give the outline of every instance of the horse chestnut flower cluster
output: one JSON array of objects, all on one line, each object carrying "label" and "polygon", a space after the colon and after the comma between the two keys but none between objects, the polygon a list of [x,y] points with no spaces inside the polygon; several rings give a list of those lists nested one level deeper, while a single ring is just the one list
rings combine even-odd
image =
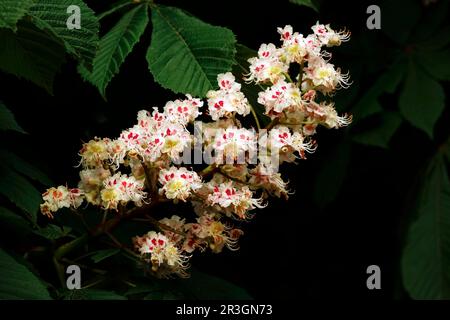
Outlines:
[{"label": "horse chestnut flower cluster", "polygon": [[[105,227],[109,219],[138,217],[154,226],[148,233],[131,239],[133,249],[149,267],[150,272],[159,277],[168,277],[172,275],[186,276],[189,259],[194,252],[208,250],[219,254],[225,247],[237,251],[239,238],[244,232],[233,225],[235,220],[250,220],[255,210],[267,206],[270,196],[288,198],[290,191],[279,170],[279,164],[303,159],[318,147],[313,138],[318,126],[336,129],[351,123],[351,115],[339,116],[329,98],[337,89],[349,87],[349,77],[329,62],[331,54],[322,49],[339,45],[349,39],[349,33],[344,31],[336,32],[327,25],[317,24],[312,27],[313,33],[306,36],[293,31],[291,25],[278,29],[282,45],[262,44],[256,57],[249,59],[249,72],[243,79],[249,83],[258,84],[261,90],[256,101],[265,107],[265,114],[272,122],[265,128],[247,128],[242,125],[242,119],[251,113],[252,107],[241,89],[241,85],[231,73],[218,74],[218,90],[208,91],[206,102],[189,95],[182,99],[167,102],[163,109],[141,110],[134,126],[121,132],[116,139],[95,138],[83,144],[79,153],[81,170],[78,186],[74,188],[63,186],[48,189],[43,195],[41,212],[50,218],[61,208],[81,209],[83,204],[97,207],[106,214]],[[178,205],[185,203],[191,204],[193,213],[191,218],[182,214],[156,218],[156,205],[169,202]],[[199,145],[214,152],[213,160],[206,163],[191,163],[185,154]],[[191,131],[199,125],[202,129],[200,138]],[[299,72],[293,75],[292,64],[299,64]]]}]

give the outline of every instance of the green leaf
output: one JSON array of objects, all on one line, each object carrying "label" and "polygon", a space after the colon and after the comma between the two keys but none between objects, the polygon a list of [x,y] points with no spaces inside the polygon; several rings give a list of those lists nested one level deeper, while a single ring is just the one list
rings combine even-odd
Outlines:
[{"label": "green leaf", "polygon": [[193,269],[192,272],[191,277],[187,279],[182,279],[180,282],[181,286],[187,294],[189,298],[203,300],[225,300],[229,299],[238,300],[251,300],[252,298],[245,290],[225,280]]},{"label": "green leaf", "polygon": [[153,27],[151,44],[147,53],[149,68],[156,82],[176,93],[189,93],[195,96],[205,97],[207,91],[217,87],[217,74],[230,71],[234,62],[235,48],[235,36],[229,29],[210,25],[176,8],[170,7],[157,6],[152,11],[152,19]]},{"label": "green leaf", "polygon": [[104,249],[106,250],[101,250],[92,255],[91,258],[94,262],[95,263],[97,263],[114,255],[120,252],[120,249]]},{"label": "green leaf", "polygon": [[439,80],[445,80],[450,81],[450,48],[440,51],[420,52],[417,60],[428,73],[432,76]]},{"label": "green leaf", "polygon": [[292,3],[302,6],[306,6],[316,11],[317,12],[319,11],[319,7],[315,0],[288,0]]},{"label": "green leaf", "polygon": [[46,186],[51,186],[55,184],[48,176],[38,169],[26,161],[16,155],[15,154],[4,149],[0,149],[0,161],[5,164],[12,168],[18,172],[28,177],[37,181]]},{"label": "green leaf", "polygon": [[[382,22],[381,30],[390,38],[398,44],[405,44],[409,38],[414,26],[417,24],[421,16],[421,6],[419,1],[413,0],[398,0],[394,1],[390,0],[385,0],[380,3],[381,15],[381,24]],[[402,13],[404,18],[399,18],[399,13]]]},{"label": "green leaf", "polygon": [[15,76],[29,80],[41,87],[52,93],[53,81],[54,77],[60,68],[65,59],[64,58],[65,53],[64,48],[58,39],[28,23],[21,21],[18,25],[18,32],[14,33],[10,30],[4,29],[0,29],[0,37],[2,45],[0,47],[0,69]]},{"label": "green leaf", "polygon": [[90,300],[128,300],[123,296],[118,294],[113,291],[102,290],[94,289],[84,289],[85,295],[86,293],[86,298]]},{"label": "green leaf", "polygon": [[[47,30],[57,37],[62,39],[67,51],[75,56],[88,66],[91,66],[97,50],[99,38],[99,24],[94,12],[81,0],[37,0],[31,8],[29,13],[32,18],[33,23],[41,29]],[[76,5],[80,8],[81,22],[81,29],[68,29],[66,23],[70,15],[67,12],[67,8],[72,5]]]},{"label": "green leaf", "polygon": [[0,130],[11,130],[26,134],[26,133],[19,125],[16,121],[12,112],[0,101]]},{"label": "green leaf", "polygon": [[445,95],[442,87],[439,83],[429,76],[418,66],[410,62],[410,66],[403,90],[400,95],[399,100],[399,107],[402,114],[408,122],[427,133],[430,138],[432,138],[434,126],[439,117],[444,109],[444,101]]},{"label": "green leaf", "polygon": [[402,119],[400,115],[396,112],[389,111],[385,111],[378,115],[378,125],[374,128],[372,128],[366,131],[359,133],[353,135],[353,140],[359,143],[366,145],[375,146],[383,148],[388,148],[390,140],[402,123]]},{"label": "green leaf", "polygon": [[71,231],[72,229],[69,227],[62,227],[62,228],[53,224],[49,224],[49,225],[34,232],[34,233],[43,237],[49,240],[56,240],[63,237],[67,236]]},{"label": "green leaf", "polygon": [[342,141],[336,145],[327,158],[328,160],[323,164],[316,177],[314,187],[314,195],[313,193],[315,203],[322,209],[332,202],[337,197],[347,175],[347,172],[350,161],[351,147],[350,141],[344,137]]},{"label": "green leaf", "polygon": [[106,88],[114,76],[119,73],[120,67],[123,63],[128,55],[133,49],[134,45],[138,42],[148,23],[147,5],[143,4],[134,8],[125,14],[111,30],[101,38],[98,51],[93,63],[93,68],[91,72],[81,65],[78,69],[83,78],[97,87],[104,98],[106,95]]},{"label": "green leaf", "polygon": [[0,28],[9,28],[16,32],[17,28],[16,25],[19,20],[26,14],[33,3],[33,0],[0,0]]},{"label": "green leaf", "polygon": [[35,187],[25,178],[10,168],[6,167],[3,163],[0,163],[0,193],[7,197],[12,202],[29,214],[34,222],[36,222],[39,206],[42,201],[41,195]]},{"label": "green leaf", "polygon": [[29,223],[22,217],[6,208],[0,206],[0,223],[2,230],[6,230],[11,231],[11,230],[16,233],[23,236],[32,232],[32,229]]},{"label": "green leaf", "polygon": [[450,299],[450,183],[442,154],[438,154],[429,167],[420,192],[415,210],[416,220],[411,223],[407,232],[406,241],[401,260],[402,277],[404,286],[413,299]]},{"label": "green leaf", "polygon": [[383,109],[378,100],[381,95],[385,93],[393,94],[401,82],[403,80],[406,68],[404,61],[402,59],[398,59],[384,72],[381,75],[362,98],[358,101],[352,111],[354,124],[374,114],[381,112]]},{"label": "green leaf", "polygon": [[51,298],[46,288],[34,274],[23,265],[19,263],[2,249],[0,249],[0,274],[2,275],[0,278],[0,299],[22,299],[45,300],[50,300]]},{"label": "green leaf", "polygon": [[63,292],[62,297],[66,300],[126,300],[126,297],[122,296],[118,294],[113,291],[94,289],[90,289],[68,290]]}]

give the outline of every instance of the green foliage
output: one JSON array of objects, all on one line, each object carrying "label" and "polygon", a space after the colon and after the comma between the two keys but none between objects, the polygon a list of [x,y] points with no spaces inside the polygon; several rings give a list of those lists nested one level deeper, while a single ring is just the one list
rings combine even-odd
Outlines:
[{"label": "green foliage", "polygon": [[102,261],[110,257],[115,255],[120,252],[120,249],[104,249],[106,250],[101,250],[94,253],[91,257],[94,263],[97,263]]},{"label": "green foliage", "polygon": [[[382,26],[381,30],[385,33],[385,35],[398,44],[405,44],[407,41],[413,29],[421,17],[421,9],[419,1],[411,0],[395,0],[397,1],[384,0],[380,5],[382,16]],[[401,19],[399,16],[399,12],[404,12],[408,18]]]},{"label": "green foliage", "polygon": [[417,205],[414,212],[416,218],[409,227],[406,238],[406,242],[401,261],[403,281],[405,287],[413,299],[450,299],[450,182],[443,155],[439,153],[431,163],[424,178],[422,187],[417,198]]},{"label": "green foliage", "polygon": [[[65,47],[68,53],[75,55],[80,61],[88,66],[92,64],[98,45],[98,40],[99,24],[94,12],[81,0],[37,0],[30,10],[29,13],[35,25],[42,29],[47,31],[63,41]],[[71,5],[77,5],[80,9],[80,13],[82,21],[82,25],[81,29],[75,29],[69,30],[66,25],[66,21],[68,17],[67,8]]]},{"label": "green foliage", "polygon": [[4,207],[0,207],[0,228],[2,228],[2,231],[5,230],[13,231],[15,233],[22,239],[33,231],[29,223],[23,218],[19,215]]},{"label": "green foliage", "polygon": [[0,28],[8,28],[16,32],[17,28],[16,23],[26,14],[28,10],[33,4],[33,0],[2,0],[0,3]]},{"label": "green foliage", "polygon": [[317,2],[318,1],[312,0],[288,0],[292,3],[302,6],[306,6],[316,11],[317,13],[319,10],[319,6]]},{"label": "green foliage", "polygon": [[88,288],[90,289],[70,290],[63,295],[65,300],[126,300],[126,297],[120,295],[112,291],[104,290],[92,289]]},{"label": "green foliage", "polygon": [[345,136],[342,141],[335,146],[328,157],[331,161],[327,161],[324,163],[315,180],[314,189],[314,201],[320,208],[324,208],[336,198],[341,188],[346,176],[350,160],[351,150],[351,143]]},{"label": "green foliage", "polygon": [[67,236],[72,230],[70,227],[61,227],[51,224],[49,224],[49,225],[34,232],[34,233],[43,237],[49,240],[56,240],[63,237]]},{"label": "green foliage", "polygon": [[251,300],[252,298],[245,290],[229,282],[211,275],[195,270],[193,270],[190,278],[186,279],[180,283],[181,287],[186,293],[188,299],[211,300]]},{"label": "green foliage", "polygon": [[0,130],[11,130],[16,131],[22,133],[26,133],[17,123],[11,111],[0,101]]},{"label": "green foliage", "polygon": [[414,126],[426,132],[430,138],[432,138],[434,126],[444,108],[444,99],[445,95],[442,86],[435,80],[428,75],[419,67],[411,63],[410,66],[403,90],[400,95],[399,102],[399,108],[406,120],[410,122]]},{"label": "green foliage", "polygon": [[0,179],[0,194],[5,196],[18,207],[26,212],[31,217],[32,221],[36,222],[38,209],[42,200],[40,192],[23,176],[14,170],[0,163],[0,175],[3,179]]},{"label": "green foliage", "polygon": [[149,68],[157,82],[164,87],[178,93],[189,93],[195,96],[204,97],[207,91],[216,88],[217,74],[230,71],[234,62],[235,48],[235,38],[232,32],[225,28],[213,26],[201,21],[177,8],[159,6],[152,9],[152,21],[153,27],[151,44],[147,54]]},{"label": "green foliage", "polygon": [[7,29],[0,29],[0,38],[2,42],[0,49],[0,69],[15,76],[29,80],[42,87],[51,93],[53,86],[53,79],[64,61],[64,48],[60,40],[49,34],[39,29],[35,26],[27,22],[20,22],[16,33]]},{"label": "green foliage", "polygon": [[389,111],[385,111],[377,115],[377,123],[375,128],[359,133],[353,134],[353,140],[359,143],[366,145],[375,146],[383,148],[388,148],[390,140],[402,123],[402,119],[400,115],[396,112]]},{"label": "green foliage", "polygon": [[0,299],[20,299],[47,300],[51,299],[48,291],[41,281],[25,266],[19,263],[2,249],[0,249],[0,274],[2,275],[0,278]]},{"label": "green foliage", "polygon": [[0,149],[0,160],[3,164],[7,165],[11,168],[25,176],[34,180],[46,186],[51,186],[55,184],[48,176],[38,169],[23,159],[13,153],[8,151],[4,149]]},{"label": "green foliage", "polygon": [[418,55],[419,57],[417,60],[426,71],[433,77],[438,80],[443,80],[450,81],[450,65],[448,62],[450,55],[450,48],[441,50],[420,52]]},{"label": "green foliage", "polygon": [[79,70],[82,76],[98,88],[104,98],[106,94],[106,88],[112,79],[118,72],[125,59],[131,52],[134,46],[139,40],[143,33],[148,23],[147,6],[143,4],[136,7],[125,14],[119,21],[100,41],[98,52],[94,60],[92,72],[83,66],[80,66]]}]

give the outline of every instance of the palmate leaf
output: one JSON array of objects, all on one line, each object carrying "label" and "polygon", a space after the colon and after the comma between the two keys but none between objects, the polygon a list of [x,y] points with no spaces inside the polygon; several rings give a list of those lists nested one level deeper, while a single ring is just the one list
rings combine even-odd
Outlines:
[{"label": "palmate leaf", "polygon": [[399,107],[402,114],[408,122],[427,133],[429,137],[433,138],[433,130],[436,122],[444,109],[444,101],[445,95],[442,86],[425,72],[416,63],[411,62],[403,90],[400,95],[399,100]]},{"label": "palmate leaf", "polygon": [[32,219],[35,223],[37,218],[37,213],[39,206],[42,201],[41,194],[27,179],[15,171],[1,163],[0,164],[0,193],[6,197],[29,215]]},{"label": "palmate leaf", "polygon": [[176,93],[189,93],[196,96],[204,97],[208,90],[216,88],[217,74],[230,71],[234,62],[235,48],[235,36],[229,29],[210,25],[176,8],[160,6],[155,6],[152,11],[152,19],[153,27],[151,44],[147,53],[147,59],[150,70],[156,82]]},{"label": "palmate leaf", "polygon": [[95,262],[93,263],[98,263],[110,257],[115,255],[120,252],[120,249],[112,248],[114,249],[106,249],[95,252],[91,257],[91,259]]},{"label": "palmate leaf", "polygon": [[48,291],[41,281],[25,266],[19,263],[2,249],[0,249],[0,274],[2,275],[0,278],[0,299],[20,299],[47,300],[51,299]]},{"label": "palmate leaf", "polygon": [[407,233],[406,241],[401,260],[402,276],[404,286],[413,299],[450,299],[450,183],[443,154],[438,154],[429,167],[421,189],[415,211],[417,215],[416,220],[412,222]]},{"label": "palmate leaf", "polygon": [[288,0],[292,3],[302,6],[306,6],[316,11],[317,12],[319,11],[319,7],[316,1],[314,0]]},{"label": "palmate leaf", "polygon": [[33,4],[33,0],[0,0],[0,28],[9,28],[16,32],[17,28],[16,25],[19,20],[26,14],[28,10]]},{"label": "palmate leaf", "polygon": [[[99,24],[94,12],[81,0],[37,0],[34,5],[30,8],[29,14],[32,18],[33,23],[40,28],[48,31],[63,40],[66,49],[69,53],[74,55],[89,67],[91,65],[96,53],[99,39]],[[69,16],[66,9],[72,5],[76,5],[80,8],[81,22],[81,29],[68,29],[66,23]]]},{"label": "palmate leaf", "polygon": [[22,133],[26,133],[18,124],[15,119],[13,114],[0,100],[0,130],[11,130],[16,131]]},{"label": "palmate leaf", "polygon": [[16,171],[46,186],[54,185],[54,183],[47,175],[31,164],[26,161],[15,154],[4,149],[0,149],[0,160],[3,164],[7,165],[12,168]]},{"label": "palmate leaf", "polygon": [[134,46],[139,40],[141,36],[144,32],[148,22],[147,5],[142,4],[127,12],[109,32],[101,38],[98,51],[93,63],[92,73],[83,66],[80,66],[78,70],[83,77],[98,88],[104,98],[106,94],[106,88],[111,80],[119,71],[120,67],[129,53],[131,52]]},{"label": "palmate leaf", "polygon": [[1,41],[0,50],[0,70],[14,75],[20,78],[24,78],[42,87],[51,93],[53,85],[53,80],[55,75],[64,61],[65,51],[61,41],[49,34],[39,29],[35,26],[27,22],[23,21],[18,23],[18,29],[16,33],[7,29],[0,29],[0,37]]},{"label": "palmate leaf", "polygon": [[352,136],[353,140],[359,143],[366,145],[375,146],[383,148],[388,148],[391,139],[400,126],[402,122],[402,118],[397,112],[389,111],[385,111],[381,113],[372,116],[378,120],[377,126],[361,133],[357,133]]}]

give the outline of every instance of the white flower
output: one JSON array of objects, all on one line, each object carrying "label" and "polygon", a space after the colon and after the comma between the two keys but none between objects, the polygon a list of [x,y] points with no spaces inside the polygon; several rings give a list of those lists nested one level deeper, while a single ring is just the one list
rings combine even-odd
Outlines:
[{"label": "white flower", "polygon": [[344,30],[337,32],[330,28],[329,24],[325,25],[321,24],[317,21],[316,25],[312,26],[312,29],[314,33],[321,42],[323,46],[324,45],[328,47],[339,46],[343,42],[350,40],[350,33]]},{"label": "white flower", "polygon": [[169,199],[175,199],[185,201],[190,196],[192,192],[200,188],[202,184],[201,185],[201,180],[197,173],[193,171],[189,171],[183,167],[180,168],[172,167],[169,169],[164,169],[160,171],[159,176],[159,181],[162,186],[160,193],[164,194]]},{"label": "white flower", "polygon": [[281,54],[283,53],[272,44],[262,44],[258,52],[258,57],[254,57],[247,60],[250,64],[249,68],[250,72],[246,80],[249,81],[254,81],[257,83],[262,83],[269,82],[274,83],[279,80],[285,78],[285,74],[287,74],[289,66],[288,63],[281,61]]},{"label": "white flower", "polygon": [[150,263],[151,261],[153,271],[158,271],[161,265],[166,265],[172,268],[171,272],[183,274],[186,267],[188,257],[182,254],[175,244],[168,239],[164,234],[151,231],[142,237],[136,237],[134,240],[136,248],[145,259],[145,256],[150,255]]},{"label": "white flower", "polygon": [[275,172],[268,167],[267,167],[262,164],[260,164],[249,172],[251,176],[248,182],[253,188],[261,188],[265,189],[269,193],[278,197],[284,196],[286,198],[288,197],[289,191],[287,188],[287,182],[284,182],[282,178],[280,173]]},{"label": "white flower", "polygon": [[134,202],[135,206],[141,206],[143,201],[147,194],[143,191],[144,187],[144,181],[135,179],[133,176],[127,177],[129,176],[118,173],[108,178],[103,182],[104,186],[100,193],[101,203],[104,209],[112,209],[117,210],[120,203],[125,204],[130,201]]},{"label": "white flower", "polygon": [[302,103],[301,95],[300,91],[294,84],[285,82],[284,80],[280,80],[275,84],[264,91],[259,93],[258,102],[266,107],[266,114],[273,118],[277,116],[284,111],[290,108],[294,108]]},{"label": "white flower", "polygon": [[81,164],[86,168],[91,168],[101,166],[103,163],[103,161],[109,159],[108,144],[111,140],[107,138],[101,139],[96,137],[88,142],[83,144],[82,149],[78,152],[81,157]]},{"label": "white flower", "polygon": [[168,120],[174,122],[179,123],[185,125],[190,122],[194,121],[201,113],[198,109],[203,106],[203,102],[199,99],[193,98],[190,94],[186,95],[187,99],[183,100],[179,100],[171,101],[167,102],[164,108],[164,113]]},{"label": "white flower", "polygon": [[254,130],[250,130],[243,128],[230,127],[226,129],[217,129],[214,139],[212,144],[216,153],[215,159],[216,163],[224,163],[224,159],[227,164],[233,163],[236,161],[239,163],[245,163],[247,156],[250,157],[256,152],[257,145],[256,136]]},{"label": "white flower", "polygon": [[305,78],[311,81],[313,86],[318,90],[326,94],[334,91],[340,88],[347,88],[350,83],[348,74],[342,74],[339,68],[335,69],[333,65],[324,61],[322,58],[318,58],[310,61],[308,66],[305,70]]},{"label": "white flower", "polygon": [[244,94],[240,91],[241,85],[235,82],[234,76],[230,72],[218,75],[218,81],[220,90],[214,91],[210,90],[207,94],[208,100],[208,107],[209,113],[213,120],[217,120],[222,117],[228,117],[232,116],[236,113],[246,117],[250,112],[250,106]]},{"label": "white flower", "polygon": [[316,147],[315,142],[311,141],[305,142],[305,140],[301,133],[297,132],[291,133],[289,128],[282,126],[278,126],[269,131],[269,145],[272,152],[280,152],[280,162],[286,161],[287,162],[291,162],[295,161],[295,157],[294,152],[298,152],[301,158],[305,158],[305,152],[311,153],[315,151]]},{"label": "white flower", "polygon": [[67,187],[63,186],[59,186],[56,188],[53,187],[46,190],[46,192],[42,195],[44,202],[40,207],[42,213],[50,218],[54,218],[52,213],[57,211],[62,208],[71,208],[69,207],[78,208],[82,204],[83,200],[83,194],[81,190],[77,188],[68,189]]},{"label": "white flower", "polygon": [[248,217],[247,212],[256,208],[263,208],[262,200],[260,199],[253,198],[253,192],[246,186],[239,187],[232,181],[211,185],[212,193],[208,195],[207,201],[211,205],[218,205],[223,208],[229,210],[224,210],[227,215],[236,214],[239,218],[244,219]]}]

